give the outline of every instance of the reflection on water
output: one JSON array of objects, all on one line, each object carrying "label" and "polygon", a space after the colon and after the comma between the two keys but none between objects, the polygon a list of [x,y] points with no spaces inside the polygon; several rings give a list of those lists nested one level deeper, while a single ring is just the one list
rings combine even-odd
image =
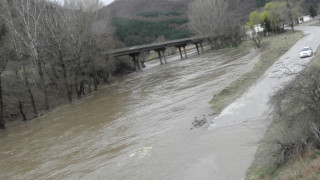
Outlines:
[{"label": "reflection on water", "polygon": [[[257,60],[255,51],[243,52],[236,49],[220,51],[199,56],[194,56],[184,60],[169,59],[167,65],[161,65],[156,61],[147,63],[148,68],[141,72],[131,74],[112,85],[103,88],[98,92],[82,100],[58,109],[38,119],[11,127],[0,133],[0,179],[92,179],[185,179],[187,171],[191,167],[197,169],[198,174],[192,174],[196,177],[209,177],[215,168],[215,157],[209,153],[215,145],[207,141],[211,133],[204,128],[190,130],[195,117],[212,113],[208,103],[214,93],[221,89],[235,79],[241,74],[249,71]],[[196,167],[197,163],[206,164],[209,168],[210,172],[203,167]]]}]

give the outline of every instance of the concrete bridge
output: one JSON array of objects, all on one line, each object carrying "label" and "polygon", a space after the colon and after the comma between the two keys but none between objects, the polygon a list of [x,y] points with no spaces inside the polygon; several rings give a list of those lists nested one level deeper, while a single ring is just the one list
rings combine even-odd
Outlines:
[{"label": "concrete bridge", "polygon": [[136,46],[125,48],[113,50],[113,51],[109,53],[109,56],[116,57],[124,56],[128,56],[132,57],[132,59],[135,65],[136,71],[137,71],[145,67],[144,62],[140,61],[139,55],[144,52],[147,52],[153,50],[158,53],[160,64],[163,64],[162,58],[164,61],[164,63],[167,63],[166,54],[165,56],[165,51],[167,47],[174,47],[178,48],[180,55],[181,59],[183,59],[183,55],[182,50],[183,48],[185,58],[187,58],[186,46],[189,44],[194,44],[196,47],[198,55],[200,52],[199,48],[201,48],[201,52],[203,53],[203,42],[207,40],[209,38],[207,37],[194,37],[192,38],[188,38],[169,41],[158,43],[144,45]]}]

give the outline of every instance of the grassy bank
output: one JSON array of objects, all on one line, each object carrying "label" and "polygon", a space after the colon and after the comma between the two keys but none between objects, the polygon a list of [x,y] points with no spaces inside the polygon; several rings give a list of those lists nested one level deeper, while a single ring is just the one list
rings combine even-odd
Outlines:
[{"label": "grassy bank", "polygon": [[277,92],[271,99],[271,103],[274,107],[274,112],[273,121],[266,131],[264,136],[260,142],[253,162],[247,173],[247,180],[266,179],[308,179],[312,180],[320,179],[320,124],[319,117],[320,111],[319,107],[320,101],[319,90],[320,78],[319,80],[320,70],[320,55],[318,52],[313,60],[307,65],[305,69],[301,72],[290,82],[283,88]]},{"label": "grassy bank", "polygon": [[[261,53],[260,60],[251,71],[245,74],[218,93],[216,94],[210,102],[215,112],[219,113],[229,104],[235,100],[238,97],[259,78],[263,75],[266,70],[281,56],[291,48],[298,40],[302,38],[302,32],[297,31],[294,33],[288,32],[283,34],[271,36],[263,38],[261,45],[260,52]],[[238,48],[243,48],[243,46],[247,46],[253,42],[249,41],[244,43]]]}]

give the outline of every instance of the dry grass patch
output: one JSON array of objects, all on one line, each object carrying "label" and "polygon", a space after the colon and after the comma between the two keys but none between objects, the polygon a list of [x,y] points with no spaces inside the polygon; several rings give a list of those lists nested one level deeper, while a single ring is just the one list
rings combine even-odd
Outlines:
[{"label": "dry grass patch", "polygon": [[286,167],[279,173],[279,177],[276,179],[287,180],[307,179],[319,179],[320,177],[320,156],[317,155],[312,151],[307,152],[304,156],[300,156],[295,158],[290,162],[291,166]]}]

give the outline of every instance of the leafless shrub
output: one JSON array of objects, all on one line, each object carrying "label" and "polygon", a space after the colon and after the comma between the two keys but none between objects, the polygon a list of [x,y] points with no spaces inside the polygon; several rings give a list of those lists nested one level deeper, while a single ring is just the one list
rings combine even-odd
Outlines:
[{"label": "leafless shrub", "polygon": [[[319,62],[313,62],[304,69],[301,73],[297,74],[293,71],[292,73],[297,76],[283,88],[279,90],[271,99],[270,102],[273,106],[276,114],[276,118],[279,122],[278,132],[281,132],[281,135],[277,134],[275,138],[275,148],[274,155],[277,159],[275,163],[278,167],[291,158],[293,154],[304,152],[308,147],[316,148],[320,148],[319,129],[320,131],[320,66]],[[289,76],[293,74],[288,73],[287,73]]]}]

